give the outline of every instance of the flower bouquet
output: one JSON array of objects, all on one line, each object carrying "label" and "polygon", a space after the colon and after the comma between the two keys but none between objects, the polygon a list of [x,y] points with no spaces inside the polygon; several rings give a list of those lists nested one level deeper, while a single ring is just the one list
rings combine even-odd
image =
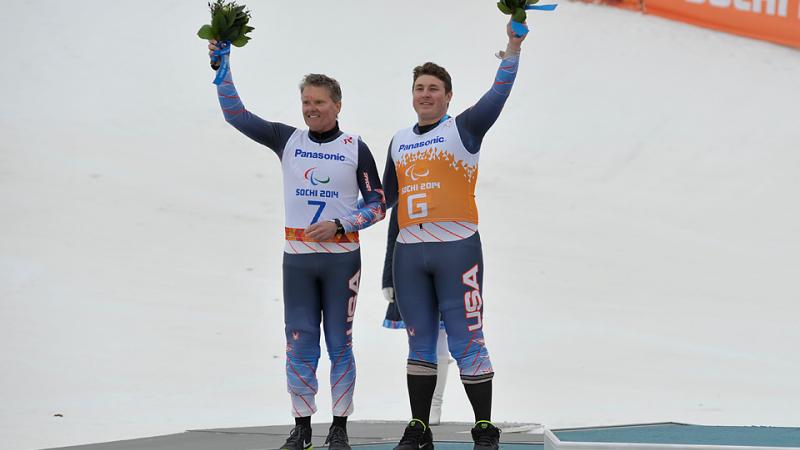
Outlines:
[{"label": "flower bouquet", "polygon": [[525,35],[529,32],[528,27],[524,24],[527,19],[527,10],[537,10],[552,11],[556,9],[557,5],[553,4],[549,5],[536,5],[540,0],[500,0],[497,4],[498,9],[505,14],[511,16],[512,24],[512,29],[519,38]]},{"label": "flower bouquet", "polygon": [[218,0],[208,4],[211,12],[211,24],[202,25],[197,34],[201,39],[210,40],[216,40],[219,48],[212,56],[211,62],[213,67],[218,67],[214,84],[220,84],[228,72],[228,59],[231,45],[238,47],[244,47],[251,38],[246,35],[255,29],[248,25],[251,16],[245,5],[237,5],[235,1]]}]

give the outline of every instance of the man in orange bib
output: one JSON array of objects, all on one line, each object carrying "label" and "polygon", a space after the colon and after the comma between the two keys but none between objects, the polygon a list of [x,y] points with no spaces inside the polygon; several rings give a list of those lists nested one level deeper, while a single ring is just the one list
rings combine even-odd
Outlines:
[{"label": "man in orange bib", "polygon": [[483,265],[474,192],[478,173],[478,163],[482,139],[499,116],[515,79],[523,37],[516,36],[508,25],[508,44],[492,86],[475,105],[455,117],[446,114],[452,95],[452,79],[444,68],[429,62],[415,68],[413,72],[413,106],[418,116],[418,123],[397,133],[391,142],[384,177],[387,206],[393,207],[384,273],[383,288],[393,288],[395,299],[407,331],[409,342],[407,378],[412,418],[395,450],[433,450],[433,436],[428,426],[432,398],[437,380],[437,340],[440,316],[445,325],[450,353],[458,364],[461,379],[474,412],[476,424],[472,431],[476,450],[494,450],[499,448],[499,429],[491,423],[492,380],[494,373],[483,335]]}]

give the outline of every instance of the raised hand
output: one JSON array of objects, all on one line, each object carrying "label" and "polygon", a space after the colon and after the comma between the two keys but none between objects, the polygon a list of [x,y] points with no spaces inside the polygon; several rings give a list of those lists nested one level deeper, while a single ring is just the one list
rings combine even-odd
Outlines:
[{"label": "raised hand", "polygon": [[[506,28],[508,39],[509,37],[508,46],[508,50],[518,53],[521,49],[521,43],[527,38],[527,34],[520,36],[516,34],[512,28],[511,20],[509,21]],[[527,26],[526,22],[522,22],[523,25]]]},{"label": "raised hand", "polygon": [[211,63],[211,67],[215,70],[217,70],[221,63],[221,59],[219,55],[219,51],[226,46],[225,42],[221,43],[214,39],[208,40],[209,44],[208,45],[209,55]]}]

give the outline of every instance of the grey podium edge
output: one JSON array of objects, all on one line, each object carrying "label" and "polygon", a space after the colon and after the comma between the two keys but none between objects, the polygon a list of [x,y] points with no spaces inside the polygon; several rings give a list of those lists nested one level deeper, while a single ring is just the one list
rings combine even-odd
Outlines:
[{"label": "grey podium edge", "polygon": [[[289,425],[186,430],[182,433],[101,443],[51,448],[46,450],[235,450],[276,449],[282,445],[293,426]],[[348,432],[351,445],[355,447],[372,444],[383,444],[395,442],[401,437],[407,421],[395,421],[368,420],[348,422]],[[503,430],[502,443],[543,445],[543,435],[544,429],[541,424],[507,422],[496,424]],[[444,422],[432,428],[436,442],[472,442],[470,431],[473,423]],[[314,442],[320,444],[324,442],[330,423],[318,423],[312,425]],[[316,444],[314,448],[326,448]]]}]

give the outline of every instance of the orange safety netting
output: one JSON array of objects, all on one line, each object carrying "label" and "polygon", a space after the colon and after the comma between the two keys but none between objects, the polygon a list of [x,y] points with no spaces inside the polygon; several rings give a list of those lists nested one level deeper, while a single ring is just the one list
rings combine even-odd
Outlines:
[{"label": "orange safety netting", "polygon": [[800,48],[800,0],[644,0],[645,13],[652,14],[701,26]]},{"label": "orange safety netting", "polygon": [[581,0],[587,3],[601,4],[634,10],[696,25],[790,46],[800,48],[800,0]]},{"label": "orange safety netting", "polygon": [[644,7],[644,0],[581,0],[587,3],[601,4],[628,9],[641,11]]}]

